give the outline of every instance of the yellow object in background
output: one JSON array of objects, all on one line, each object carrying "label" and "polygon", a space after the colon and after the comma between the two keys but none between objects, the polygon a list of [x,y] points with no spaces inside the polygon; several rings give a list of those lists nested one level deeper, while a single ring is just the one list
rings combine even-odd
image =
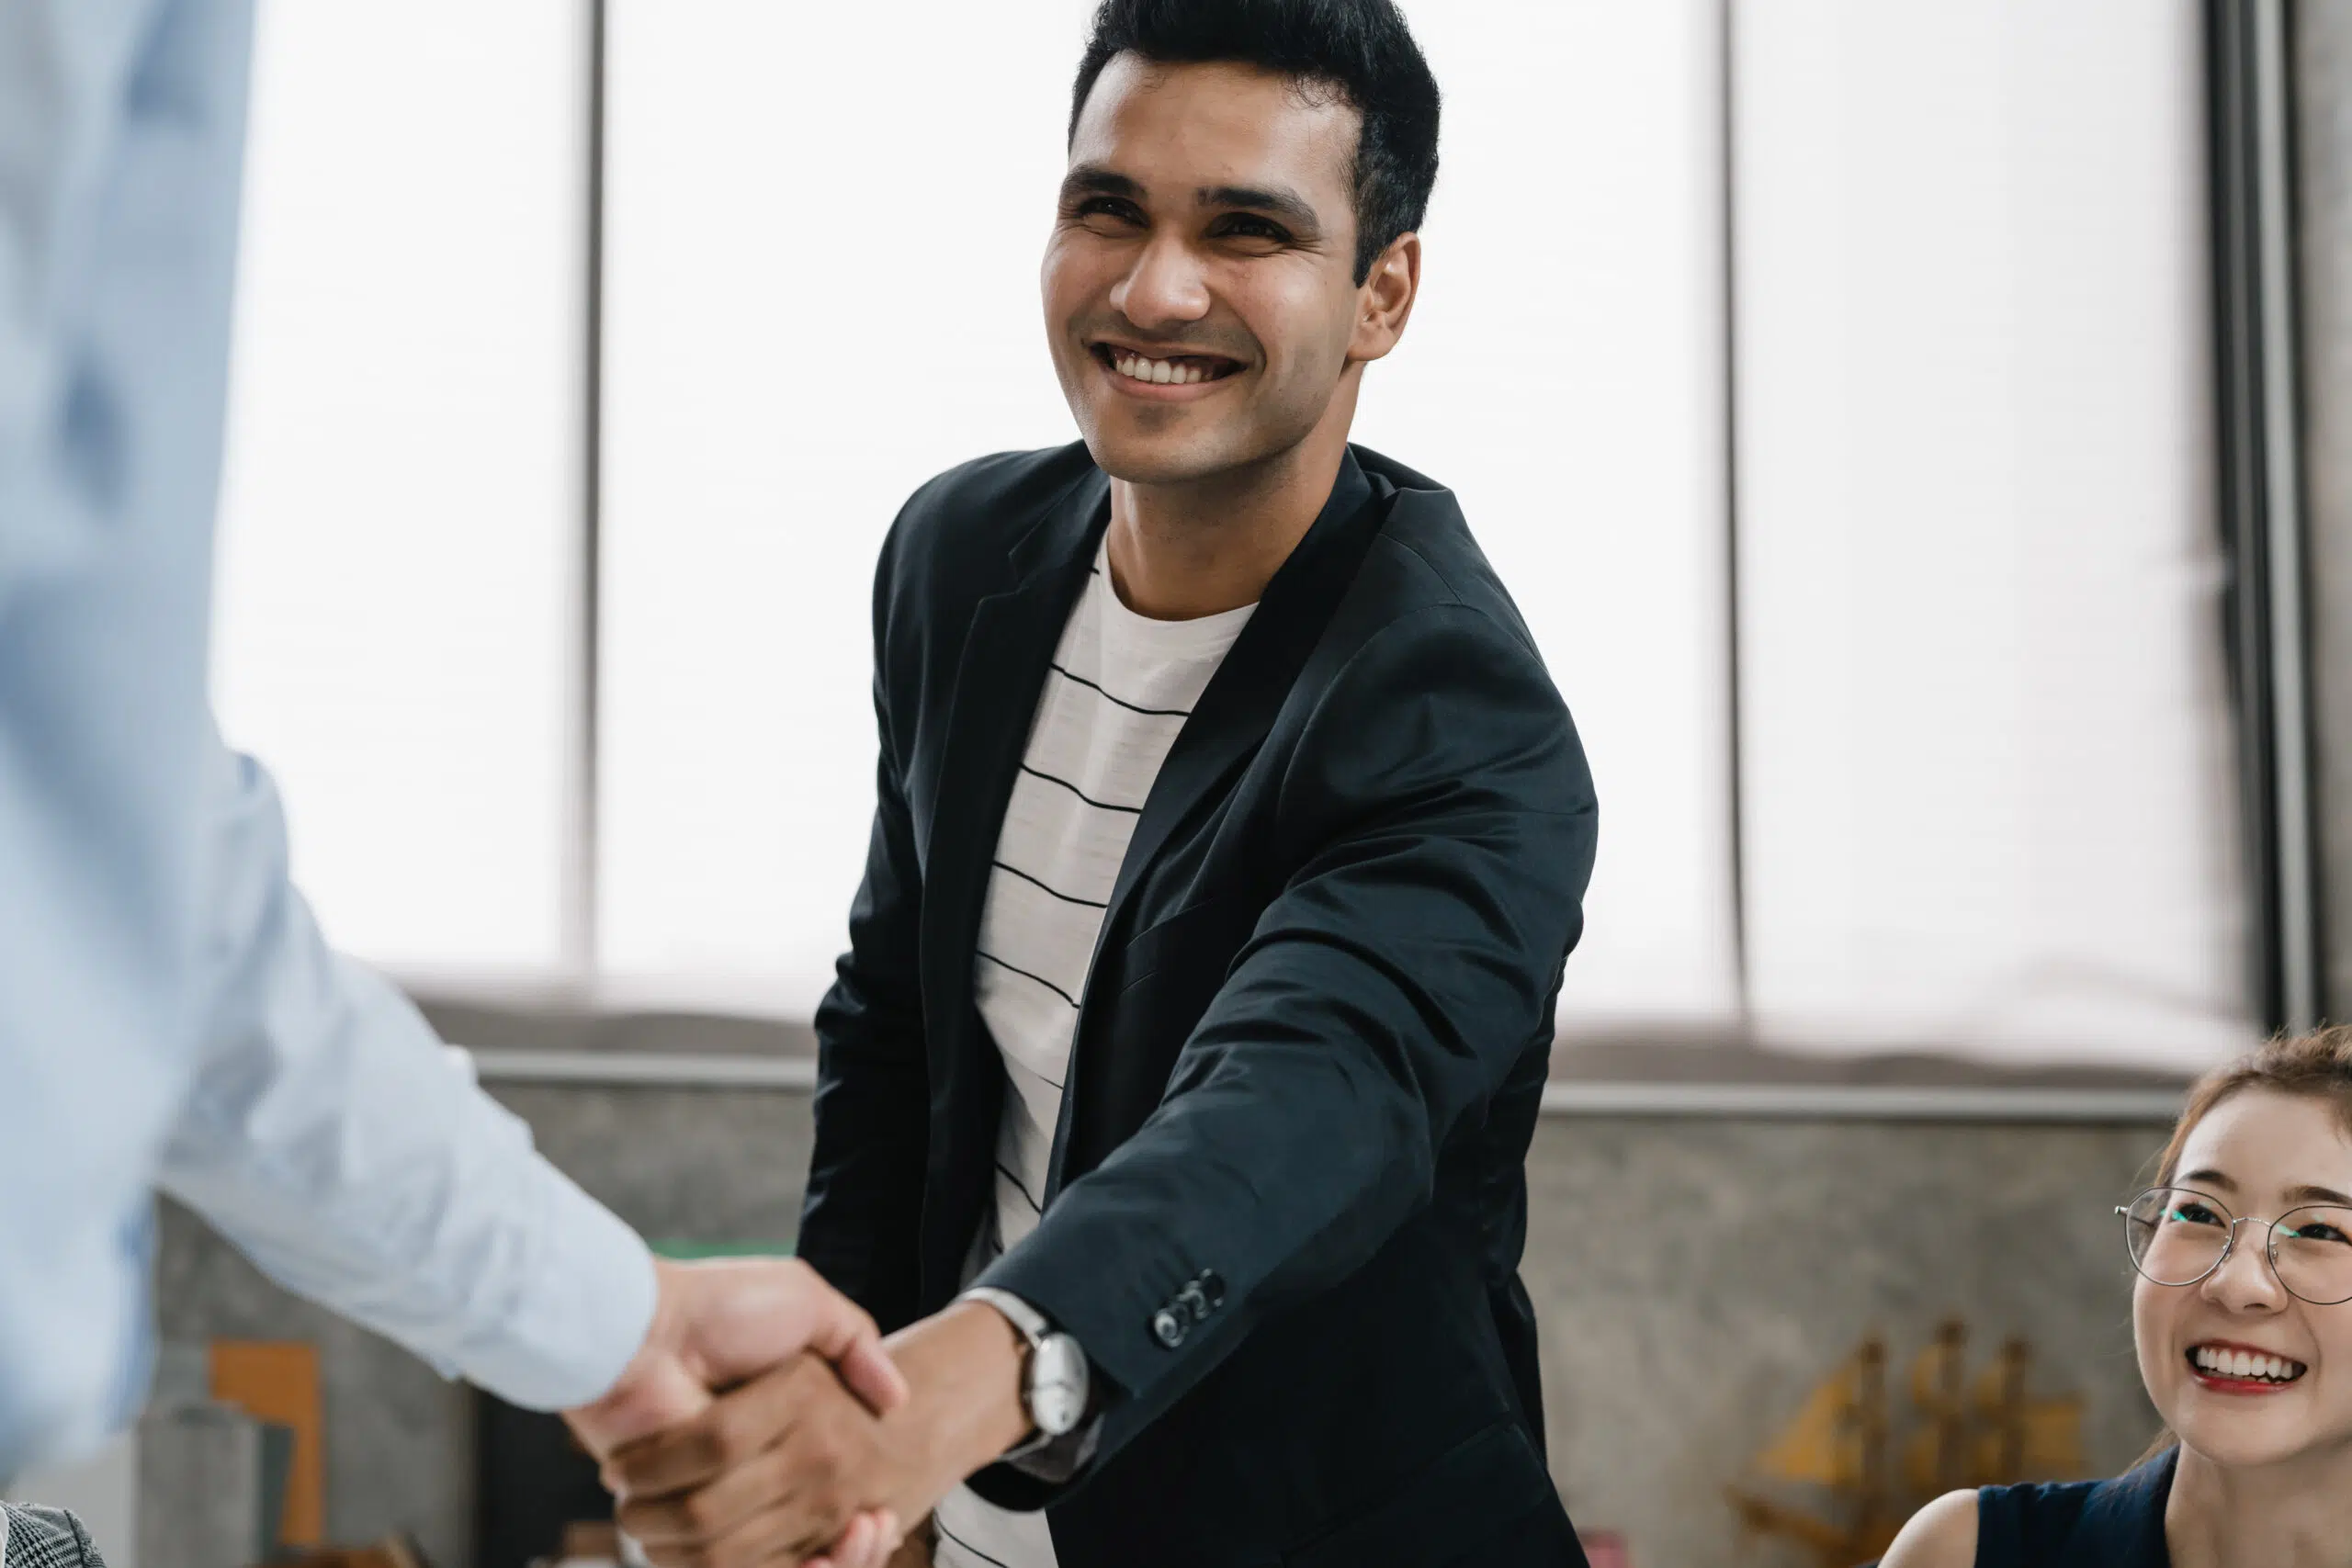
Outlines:
[{"label": "yellow object in background", "polygon": [[317,1546],[324,1540],[323,1432],[317,1347],[306,1342],[213,1340],[209,1350],[211,1397],[236,1405],[258,1419],[288,1427],[294,1433],[293,1452],[278,1539],[288,1546]]}]

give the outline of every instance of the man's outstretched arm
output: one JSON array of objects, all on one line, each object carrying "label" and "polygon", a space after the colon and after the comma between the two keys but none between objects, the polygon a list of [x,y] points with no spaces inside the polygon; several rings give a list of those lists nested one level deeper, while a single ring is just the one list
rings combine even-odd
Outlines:
[{"label": "man's outstretched arm", "polygon": [[[0,1475],[94,1444],[143,1393],[152,1190],[159,1176],[285,1282],[525,1403],[549,1405],[635,1390],[640,1415],[683,1367],[757,1364],[813,1342],[832,1346],[869,1398],[891,1392],[868,1325],[790,1265],[723,1277],[658,1270],[635,1235],[536,1156],[525,1129],[451,1070],[424,1023],[389,986],[329,953],[286,875],[283,830],[266,775],[220,747],[206,705],[213,504],[218,485],[251,27],[251,2],[26,0],[0,6],[0,1255],[27,1266],[0,1272]],[[797,1305],[743,1329],[735,1307],[755,1299]]]},{"label": "man's outstretched arm", "polygon": [[[220,748],[213,757],[207,939],[202,958],[208,1023],[201,1060],[160,1162],[160,1184],[200,1213],[278,1282],[400,1342],[434,1364],[527,1407],[572,1409],[572,1423],[594,1452],[694,1417],[720,1388],[808,1349],[838,1365],[842,1378],[874,1409],[895,1407],[905,1391],[867,1315],[797,1261],[776,1258],[692,1266],[656,1263],[638,1235],[537,1153],[528,1128],[458,1071],[418,1012],[389,983],[330,950],[287,874],[284,822],[271,782],[257,763]],[[839,1556],[864,1562],[886,1531],[876,1519]]]}]

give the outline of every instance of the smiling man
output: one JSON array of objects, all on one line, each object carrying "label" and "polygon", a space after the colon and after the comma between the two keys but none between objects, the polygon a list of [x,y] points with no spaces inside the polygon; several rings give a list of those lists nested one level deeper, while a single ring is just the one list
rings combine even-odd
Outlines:
[{"label": "smiling man", "polygon": [[743,1562],[815,1551],[862,1505],[935,1517],[937,1561],[958,1565],[1567,1564],[1582,1560],[1545,1468],[1534,1320],[1516,1272],[1525,1231],[1524,1164],[1595,841],[1594,795],[1568,714],[1448,490],[1347,440],[1363,377],[1404,334],[1421,279],[1420,222],[1437,169],[1438,87],[1390,0],[1108,0],[1077,73],[1064,183],[1042,276],[1047,343],[1083,442],[967,464],[910,500],[884,547],[875,592],[877,807],[848,953],[817,1020],[822,1058],[801,1255],[883,1323],[912,1396],[877,1420],[808,1359],[722,1398],[706,1423],[615,1456],[623,1521],[660,1562]]}]

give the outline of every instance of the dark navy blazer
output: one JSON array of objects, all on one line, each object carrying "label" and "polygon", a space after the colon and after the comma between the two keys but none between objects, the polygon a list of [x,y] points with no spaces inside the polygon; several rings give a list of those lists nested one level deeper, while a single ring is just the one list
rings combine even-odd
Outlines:
[{"label": "dark navy blazer", "polygon": [[[1149,794],[1118,877],[1083,994],[1040,1228],[985,1274],[1077,1336],[1110,1393],[1095,1462],[1061,1487],[998,1465],[973,1484],[1007,1506],[1046,1506],[1064,1568],[1477,1563],[1546,1568],[1582,1561],[1545,1469],[1534,1319],[1517,1271],[1525,1233],[1524,1161],[1546,1072],[1555,999],[1595,852],[1594,792],[1567,711],[1450,491],[1396,463],[1353,448],[1318,519],[1279,571],[1185,725]],[[1108,479],[1080,446],[980,459],[933,480],[904,507],[884,547],[874,592],[878,806],[839,978],[820,1008],[816,1139],[799,1252],[890,1328],[948,1303],[990,1196],[1003,1074],[974,1001],[973,956],[995,841],[1049,660],[1108,521]]]}]

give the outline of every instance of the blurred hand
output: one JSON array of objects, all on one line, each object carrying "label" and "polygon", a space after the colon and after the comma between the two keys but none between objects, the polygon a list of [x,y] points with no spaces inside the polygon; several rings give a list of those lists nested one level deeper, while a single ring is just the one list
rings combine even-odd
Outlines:
[{"label": "blurred hand", "polygon": [[920,1525],[909,1532],[901,1545],[886,1564],[886,1568],[933,1568],[935,1541],[935,1533],[931,1520],[927,1517]]},{"label": "blurred hand", "polygon": [[[659,1299],[645,1343],[611,1389],[596,1402],[564,1413],[588,1451],[604,1462],[621,1446],[703,1417],[722,1392],[778,1366],[804,1361],[821,1370],[831,1391],[871,1420],[906,1404],[907,1383],[886,1352],[871,1318],[797,1258],[755,1258],[684,1264],[656,1260]],[[878,1568],[899,1539],[896,1519],[885,1511],[845,1512],[827,1540],[835,1568]]]},{"label": "blurred hand", "polygon": [[605,1470],[619,1503],[618,1520],[659,1568],[735,1568],[773,1562],[842,1563],[836,1541],[862,1520],[884,1512],[898,1519],[922,1519],[952,1486],[1020,1441],[1029,1427],[1018,1393],[1023,1342],[994,1307],[962,1303],[893,1337],[886,1345],[910,1386],[908,1400],[882,1416],[854,1396],[824,1361],[808,1355],[724,1394],[692,1421],[615,1450]]}]

